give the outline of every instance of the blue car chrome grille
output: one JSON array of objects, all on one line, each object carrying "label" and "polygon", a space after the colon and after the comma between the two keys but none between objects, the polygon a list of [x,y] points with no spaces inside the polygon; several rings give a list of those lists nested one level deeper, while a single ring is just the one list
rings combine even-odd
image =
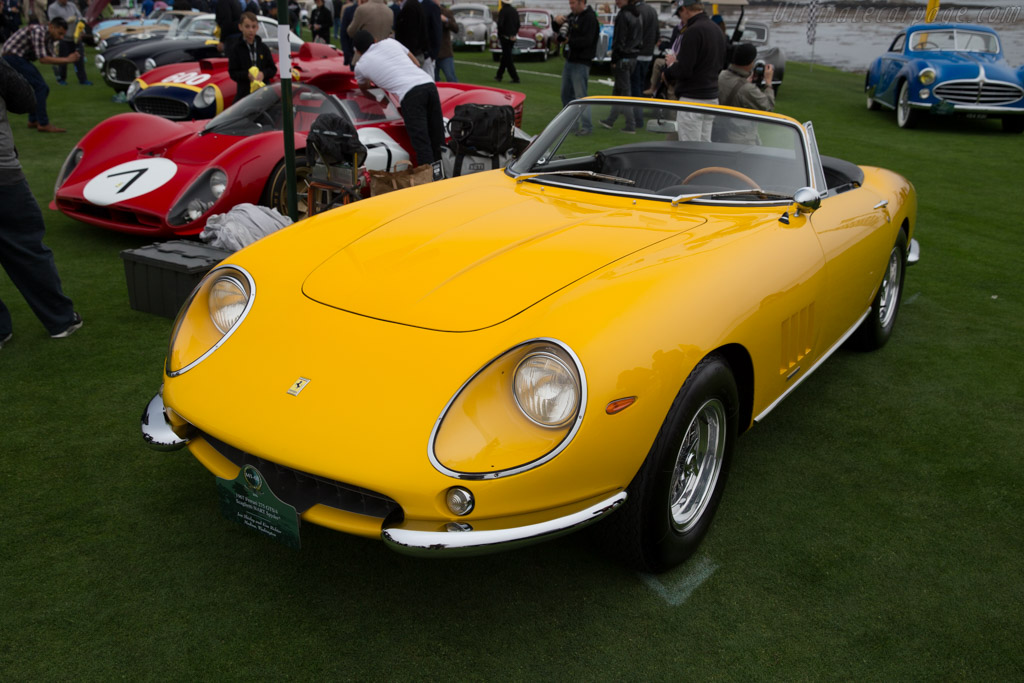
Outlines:
[{"label": "blue car chrome grille", "polygon": [[137,112],[152,114],[172,120],[187,120],[191,118],[189,104],[178,99],[155,96],[147,96],[142,92],[133,100],[133,106]]},{"label": "blue car chrome grille", "polygon": [[1011,104],[1024,97],[1024,89],[1016,85],[1004,82],[950,81],[933,87],[935,96],[956,104],[979,105],[1002,105]]},{"label": "blue car chrome grille", "polygon": [[260,471],[277,497],[292,506],[301,514],[317,503],[337,509],[382,519],[401,509],[398,503],[389,497],[363,488],[289,468],[258,457],[231,446],[204,433],[203,438],[222,455],[237,466],[253,465]]}]

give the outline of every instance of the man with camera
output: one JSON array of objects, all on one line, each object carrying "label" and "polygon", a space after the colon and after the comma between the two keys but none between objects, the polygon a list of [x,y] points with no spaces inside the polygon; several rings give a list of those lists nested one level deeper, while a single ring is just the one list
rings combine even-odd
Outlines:
[{"label": "man with camera", "polygon": [[[774,90],[771,85],[774,72],[773,65],[758,61],[755,47],[749,43],[741,43],[733,49],[732,62],[719,76],[719,100],[722,105],[773,112],[775,100]],[[751,144],[758,144],[756,127],[747,122],[722,117],[715,122],[714,138],[721,141]]]},{"label": "man with camera", "polygon": [[[596,51],[600,30],[596,14],[593,9],[586,4],[586,0],[569,0],[570,16],[557,16],[554,23],[558,28],[558,42],[564,45],[563,54],[565,61],[562,74],[561,87],[561,99],[564,106],[575,99],[586,97],[588,93],[588,81],[591,67]],[[592,123],[588,114],[581,122],[577,135],[589,135],[592,131]]]}]

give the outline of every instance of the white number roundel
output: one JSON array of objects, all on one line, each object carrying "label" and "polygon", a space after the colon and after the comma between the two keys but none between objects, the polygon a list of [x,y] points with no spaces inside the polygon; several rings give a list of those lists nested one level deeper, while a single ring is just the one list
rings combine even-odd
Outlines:
[{"label": "white number roundel", "polygon": [[178,167],[173,161],[160,157],[139,159],[118,165],[103,172],[89,181],[83,191],[85,199],[96,206],[106,206],[138,197],[159,188],[174,177]]}]

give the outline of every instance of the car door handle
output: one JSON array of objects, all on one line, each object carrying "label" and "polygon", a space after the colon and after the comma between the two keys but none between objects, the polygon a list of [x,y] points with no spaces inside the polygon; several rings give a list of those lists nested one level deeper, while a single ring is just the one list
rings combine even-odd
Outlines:
[{"label": "car door handle", "polygon": [[874,209],[886,208],[889,202],[888,200],[883,200],[874,205],[873,208]]}]

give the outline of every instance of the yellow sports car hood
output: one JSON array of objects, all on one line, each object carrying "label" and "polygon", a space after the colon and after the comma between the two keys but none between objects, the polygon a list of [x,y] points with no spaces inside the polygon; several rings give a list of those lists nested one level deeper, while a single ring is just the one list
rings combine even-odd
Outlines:
[{"label": "yellow sports car hood", "polygon": [[[325,305],[381,320],[441,331],[470,331],[492,326],[512,317],[555,292],[617,260],[704,222],[703,218],[664,211],[661,207],[645,213],[618,197],[602,206],[544,196],[537,186],[521,186],[512,192],[507,185],[480,184],[473,186],[472,193],[434,193],[429,203],[410,202],[331,256],[311,273],[302,287],[306,296]],[[413,189],[393,194],[396,200]]]}]

